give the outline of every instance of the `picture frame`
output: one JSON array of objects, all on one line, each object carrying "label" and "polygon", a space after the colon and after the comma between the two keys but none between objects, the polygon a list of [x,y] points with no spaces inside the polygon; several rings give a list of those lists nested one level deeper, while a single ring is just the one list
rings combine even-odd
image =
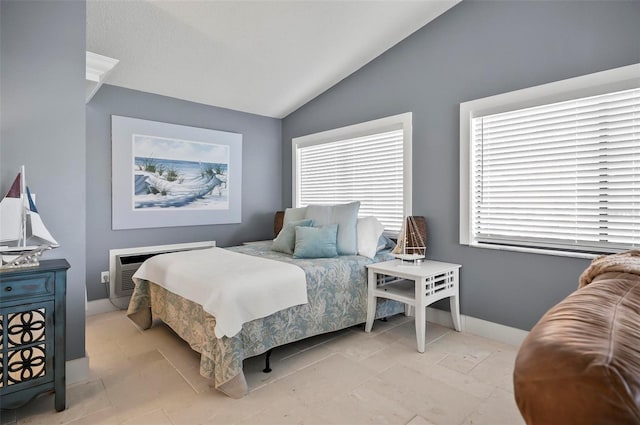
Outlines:
[{"label": "picture frame", "polygon": [[242,134],[224,131],[111,115],[112,143],[112,230],[241,223],[242,169]]}]

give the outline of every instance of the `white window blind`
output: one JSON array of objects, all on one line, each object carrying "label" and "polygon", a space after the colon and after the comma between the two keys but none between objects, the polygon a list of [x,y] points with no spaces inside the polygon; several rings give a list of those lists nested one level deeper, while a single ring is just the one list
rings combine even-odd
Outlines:
[{"label": "white window blind", "polygon": [[613,252],[640,246],[640,89],[636,88],[502,113],[472,118],[471,122],[472,152],[471,231],[476,242],[494,244],[589,252]]},{"label": "white window blind", "polygon": [[359,216],[375,216],[381,221],[387,232],[399,232],[404,214],[404,150],[403,129],[399,129],[360,137],[297,147],[296,194],[298,207],[313,204],[332,204],[361,201]]}]

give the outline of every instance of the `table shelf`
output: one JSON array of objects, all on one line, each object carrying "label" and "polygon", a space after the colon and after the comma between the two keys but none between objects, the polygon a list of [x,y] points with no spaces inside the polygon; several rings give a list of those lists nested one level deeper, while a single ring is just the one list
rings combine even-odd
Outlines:
[{"label": "table shelf", "polygon": [[380,294],[379,297],[387,298],[406,303],[413,303],[415,299],[415,285],[414,281],[404,279],[383,285],[378,285],[375,290],[375,294]]}]

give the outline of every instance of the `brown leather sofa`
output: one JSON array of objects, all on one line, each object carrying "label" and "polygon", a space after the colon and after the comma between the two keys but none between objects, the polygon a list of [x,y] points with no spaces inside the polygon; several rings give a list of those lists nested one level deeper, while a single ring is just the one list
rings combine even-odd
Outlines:
[{"label": "brown leather sofa", "polygon": [[514,391],[517,404],[527,424],[640,424],[640,249],[596,259],[580,278],[579,289],[549,310],[533,328],[518,352],[514,370]]}]

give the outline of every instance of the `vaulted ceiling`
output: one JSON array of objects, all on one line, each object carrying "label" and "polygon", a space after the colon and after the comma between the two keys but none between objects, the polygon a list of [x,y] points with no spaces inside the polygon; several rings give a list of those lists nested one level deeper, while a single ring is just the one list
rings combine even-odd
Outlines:
[{"label": "vaulted ceiling", "polygon": [[456,4],[461,0],[313,1],[302,0],[278,1],[211,1],[89,0],[87,6],[87,50],[120,60],[104,83],[211,105],[272,117],[282,118],[334,85]]}]

